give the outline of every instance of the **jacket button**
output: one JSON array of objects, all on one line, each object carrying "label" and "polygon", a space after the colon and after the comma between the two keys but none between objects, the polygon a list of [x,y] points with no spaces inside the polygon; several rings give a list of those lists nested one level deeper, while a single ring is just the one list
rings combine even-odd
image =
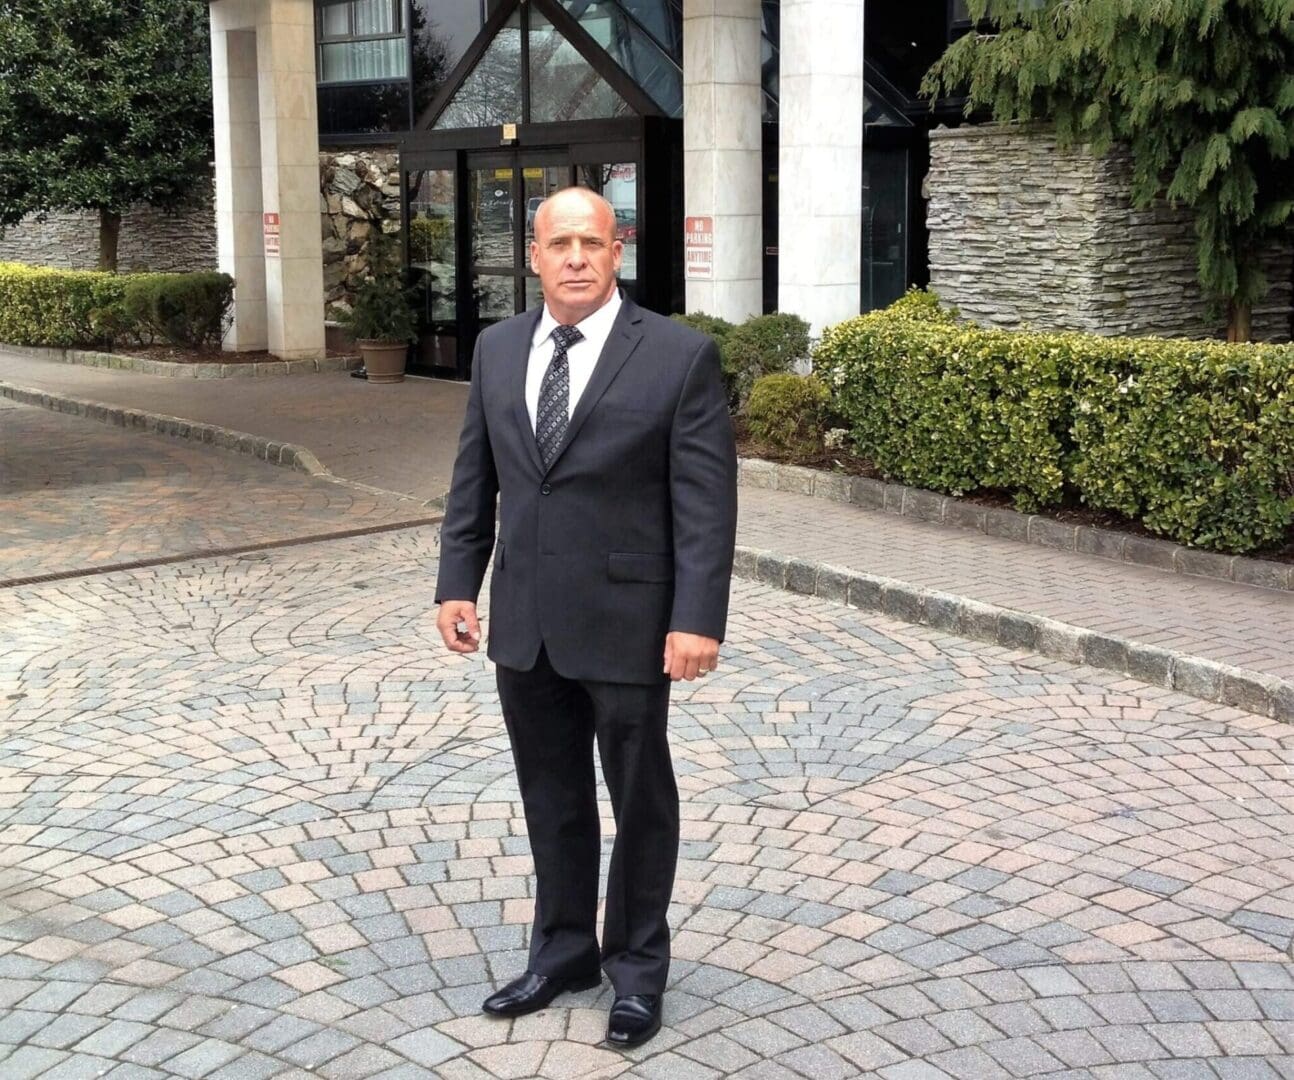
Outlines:
[{"label": "jacket button", "polygon": [[550,495],[552,488],[548,483],[543,483],[540,489],[541,495]]}]

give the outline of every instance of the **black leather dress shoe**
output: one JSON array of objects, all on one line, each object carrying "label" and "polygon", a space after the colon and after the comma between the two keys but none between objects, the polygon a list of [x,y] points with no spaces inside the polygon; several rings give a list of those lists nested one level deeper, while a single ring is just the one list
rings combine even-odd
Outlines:
[{"label": "black leather dress shoe", "polygon": [[662,995],[630,995],[616,998],[610,1010],[607,1041],[611,1045],[623,1048],[638,1046],[648,1041],[659,1032],[661,1025]]},{"label": "black leather dress shoe", "polygon": [[545,1008],[562,992],[575,992],[595,988],[601,984],[600,971],[587,976],[570,978],[550,977],[527,971],[485,1000],[482,1007],[487,1014],[504,1017],[519,1016]]}]

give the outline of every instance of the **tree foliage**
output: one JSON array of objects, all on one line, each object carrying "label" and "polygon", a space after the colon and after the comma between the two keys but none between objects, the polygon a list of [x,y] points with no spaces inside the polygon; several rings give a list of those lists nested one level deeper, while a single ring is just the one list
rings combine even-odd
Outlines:
[{"label": "tree foliage", "polygon": [[138,201],[168,210],[180,206],[206,180],[212,151],[208,10],[205,0],[0,0],[0,226],[14,224],[29,214],[65,210],[97,210],[106,224]]},{"label": "tree foliage", "polygon": [[1100,155],[1117,142],[1131,149],[1134,202],[1143,206],[1161,197],[1193,209],[1197,242],[1199,280],[1208,295],[1231,306],[1234,332],[1238,319],[1247,325],[1247,309],[1268,291],[1260,256],[1278,235],[1287,234],[1294,209],[1294,0],[970,0],[971,15],[983,32],[969,34],[952,45],[927,76],[922,90],[928,94],[967,93],[967,110],[988,109],[996,120],[1052,120],[1062,145],[1085,143]]}]

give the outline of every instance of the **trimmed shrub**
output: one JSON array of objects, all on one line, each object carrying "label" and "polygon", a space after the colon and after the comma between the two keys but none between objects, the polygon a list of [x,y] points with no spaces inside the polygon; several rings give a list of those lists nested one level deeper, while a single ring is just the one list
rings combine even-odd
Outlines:
[{"label": "trimmed shrub", "polygon": [[713,316],[700,312],[688,314],[677,314],[670,316],[673,320],[707,335],[713,338],[721,349],[724,341],[735,325],[720,317]]},{"label": "trimmed shrub", "polygon": [[827,386],[814,375],[802,376],[791,373],[777,373],[760,377],[754,384],[747,406],[747,418],[751,435],[759,442],[770,449],[783,452],[810,452],[821,449],[822,445],[826,412],[831,396]]},{"label": "trimmed shrub", "polygon": [[124,277],[99,271],[72,271],[0,262],[0,341],[16,344],[58,347],[88,346],[110,342],[97,314],[121,302]]},{"label": "trimmed shrub", "polygon": [[1149,529],[1184,544],[1240,553],[1281,541],[1294,519],[1294,347],[1142,339],[1121,341],[1117,351],[1086,349],[1074,374],[1073,481],[1088,504],[1139,518]]},{"label": "trimmed shrub", "polygon": [[724,374],[729,390],[731,404],[738,410],[744,407],[756,381],[764,375],[787,372],[797,359],[807,358],[809,351],[809,328],[807,322],[794,314],[775,313],[767,315],[756,316],[733,328],[720,343]]},{"label": "trimmed shrub", "polygon": [[941,324],[952,325],[957,322],[959,311],[954,308],[943,307],[937,294],[930,290],[918,288],[910,288],[902,297],[895,301],[885,310],[891,318],[905,318],[936,322]]},{"label": "trimmed shrub", "polygon": [[982,488],[1008,491],[1022,511],[1058,504],[1068,490],[1095,508],[1116,510],[1183,544],[1240,554],[1280,542],[1294,523],[1294,347],[1151,339],[1115,339],[1083,334],[1043,334],[992,330],[914,315],[910,304],[896,317],[887,309],[830,327],[815,353],[815,369],[833,392],[833,407],[847,425],[855,447],[888,475],[903,482],[956,495]]},{"label": "trimmed shrub", "polygon": [[72,271],[15,264],[0,264],[0,341],[18,344],[58,347],[110,346],[114,341],[163,339],[188,348],[219,342],[226,327],[234,283],[228,275],[212,272],[161,274],[117,274],[95,271]]},{"label": "trimmed shrub", "polygon": [[959,326],[923,318],[892,318],[883,310],[828,328],[814,354],[815,371],[833,391],[835,411],[842,417],[859,452],[900,482],[957,495],[983,488],[1009,490],[1018,508],[1027,511],[1059,502],[1063,492],[1063,463],[1067,449],[1066,396],[1057,349],[1037,336]]},{"label": "trimmed shrub", "polygon": [[140,336],[163,340],[182,347],[196,348],[219,343],[226,331],[233,294],[233,280],[229,275],[216,272],[190,273],[147,273],[127,275],[121,305],[125,318],[121,325]]}]

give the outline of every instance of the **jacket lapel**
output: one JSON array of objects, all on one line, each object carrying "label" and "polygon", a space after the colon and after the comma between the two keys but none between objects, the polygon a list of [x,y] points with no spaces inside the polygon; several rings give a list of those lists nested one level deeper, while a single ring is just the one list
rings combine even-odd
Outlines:
[{"label": "jacket lapel", "polygon": [[[641,311],[633,301],[625,297],[590,379],[576,406],[561,443],[549,467],[549,471],[556,465],[572,442],[596,405],[641,341]],[[531,444],[536,443],[531,432]],[[526,415],[523,401],[522,416]]]},{"label": "jacket lapel", "polygon": [[543,474],[544,470],[534,432],[526,406],[525,391],[528,363],[534,333],[542,315],[542,307],[535,310],[532,317],[518,318],[519,337],[508,350],[513,362],[509,370],[506,397],[512,401],[514,418],[518,426],[518,434],[538,473]]}]

